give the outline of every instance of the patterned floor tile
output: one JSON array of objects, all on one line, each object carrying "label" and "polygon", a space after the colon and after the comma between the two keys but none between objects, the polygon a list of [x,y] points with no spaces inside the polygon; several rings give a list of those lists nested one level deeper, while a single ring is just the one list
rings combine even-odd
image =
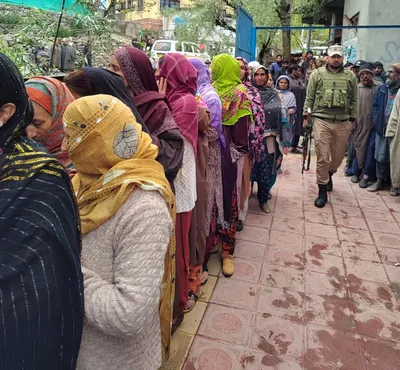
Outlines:
[{"label": "patterned floor tile", "polygon": [[[362,260],[374,262],[380,262],[380,257],[378,253],[377,248],[373,245],[355,243],[345,242],[341,242],[341,246],[343,257],[358,260]],[[399,253],[400,255],[400,250]]]},{"label": "patterned floor tile", "polygon": [[366,212],[369,210],[370,211],[372,210],[385,211],[388,209],[386,205],[383,201],[379,200],[373,200],[363,199],[359,199],[359,204],[361,209]]},{"label": "patterned floor tile", "polygon": [[238,232],[236,234],[236,238],[239,240],[245,240],[258,243],[265,244],[268,242],[269,236],[269,230],[267,229],[252,226],[248,226],[246,225],[243,230],[244,231]]},{"label": "patterned floor tile", "polygon": [[242,346],[248,346],[251,332],[253,317],[254,314],[246,311],[224,306],[214,304],[210,304],[208,307],[198,332],[202,336],[223,341],[232,344]]},{"label": "patterned floor tile", "polygon": [[273,215],[278,217],[281,218],[285,218],[297,221],[303,218],[303,212],[302,208],[290,208],[284,207],[278,204],[275,208]]},{"label": "patterned floor tile", "polygon": [[338,369],[355,370],[365,370],[365,361],[363,357],[363,343],[359,336],[347,332],[339,331],[325,327],[319,326],[309,325],[307,329],[306,339],[307,337],[306,352],[304,357],[305,369],[310,370],[334,370]]},{"label": "patterned floor tile", "polygon": [[289,233],[304,234],[304,224],[302,220],[294,220],[285,218],[281,218],[276,216],[273,217],[272,230],[275,231],[280,231]]},{"label": "patterned floor tile", "polygon": [[229,279],[225,278],[220,278],[217,283],[212,296],[210,302],[225,305],[236,308],[243,309],[251,311],[255,311],[260,288],[257,285]]},{"label": "patterned floor tile", "polygon": [[305,225],[305,234],[307,237],[310,236],[322,237],[330,239],[337,239],[338,235],[337,234],[336,227],[322,224],[319,224],[306,222]]},{"label": "patterned floor tile", "polygon": [[270,245],[268,251],[266,258],[266,263],[272,265],[276,264],[281,266],[292,267],[302,270],[305,268],[305,264],[306,260],[305,257],[305,253],[303,250],[302,245],[298,246],[298,248],[293,248]]},{"label": "patterned floor tile", "polygon": [[270,355],[269,353],[257,350],[251,349],[246,349],[244,353],[241,358],[241,363],[242,369],[247,370],[303,370],[302,366],[299,359],[294,359],[286,355],[275,356],[274,354]]},{"label": "patterned floor tile", "polygon": [[311,293],[311,294],[327,296],[337,298],[344,298],[347,294],[347,286],[346,281],[344,277],[338,275],[334,275],[330,276],[323,274],[310,271],[307,271],[305,277],[305,290],[306,294]]},{"label": "patterned floor tile", "polygon": [[364,218],[358,217],[347,216],[339,215],[335,215],[335,217],[336,225],[342,227],[355,229],[364,230],[368,230],[368,227],[366,222]]},{"label": "patterned floor tile", "polygon": [[347,279],[349,293],[352,300],[359,308],[371,308],[393,310],[396,306],[396,299],[393,291],[389,284],[374,282],[360,279],[350,274]]},{"label": "patterned floor tile", "polygon": [[255,322],[250,342],[250,348],[258,349],[268,354],[272,357],[278,358],[283,355],[287,354],[297,358],[301,357],[304,351],[303,344],[304,327],[303,326],[292,321],[272,316],[260,314],[256,314]]},{"label": "patterned floor tile", "polygon": [[261,228],[270,229],[271,227],[272,219],[271,215],[266,215],[268,214],[262,215],[255,214],[251,213],[248,213],[245,223],[245,227],[249,226],[253,226]]},{"label": "patterned floor tile", "polygon": [[363,338],[364,356],[366,363],[366,370],[393,370],[399,368],[400,348],[400,344],[395,342],[387,341],[379,339],[374,339],[367,337]]},{"label": "patterned floor tile", "polygon": [[336,203],[333,207],[333,211],[335,215],[339,215],[345,217],[361,217],[363,216],[360,208],[356,207],[352,207],[343,205],[336,205]]},{"label": "patterned floor tile", "polygon": [[394,234],[399,235],[400,233],[400,227],[397,222],[391,222],[383,220],[367,220],[369,228],[372,232],[384,232],[390,234]]},{"label": "patterned floor tile", "polygon": [[356,198],[354,197],[345,197],[338,195],[333,195],[332,193],[331,198],[331,202],[333,206],[338,205],[340,205],[350,207],[358,207],[358,203]]},{"label": "patterned floor tile", "polygon": [[[316,208],[314,204],[314,201],[303,201],[303,208],[304,212],[311,211],[316,211],[324,213],[332,214],[333,212],[331,204],[328,201],[328,204],[323,208]],[[314,199],[315,198],[317,197],[317,193],[316,191]]]},{"label": "patterned floor tile", "polygon": [[196,334],[202,320],[207,307],[207,303],[205,302],[198,301],[195,306],[193,310],[186,314],[185,313],[184,319],[180,326],[179,325],[178,331],[180,331],[189,334],[194,335]]},{"label": "patterned floor tile", "polygon": [[400,342],[400,329],[399,314],[388,310],[377,310],[370,308],[366,308],[359,311],[355,314],[358,333],[361,335],[372,338],[380,338]]},{"label": "patterned floor tile", "polygon": [[292,291],[284,288],[263,287],[261,290],[257,308],[257,311],[267,316],[270,315],[284,318],[299,322],[303,322],[304,308],[304,294],[301,292]]},{"label": "patterned floor tile", "polygon": [[314,257],[318,257],[322,254],[327,254],[337,256],[341,256],[342,254],[340,243],[339,239],[330,239],[318,237],[308,236],[306,238],[306,258]]},{"label": "patterned floor tile", "polygon": [[219,278],[209,275],[207,283],[201,287],[201,293],[199,299],[200,301],[205,302],[209,302],[210,299],[213,292],[218,279]]},{"label": "patterned floor tile", "polygon": [[209,275],[214,276],[218,276],[220,272],[221,268],[221,256],[218,252],[218,254],[212,254],[210,258],[207,265],[209,271]]},{"label": "patterned floor tile", "polygon": [[261,285],[266,286],[282,288],[285,288],[302,292],[304,289],[304,271],[298,270],[294,268],[290,267],[285,267],[273,265],[265,264],[264,263],[263,267],[260,281]]},{"label": "patterned floor tile", "polygon": [[308,211],[304,212],[304,220],[307,222],[328,225],[334,225],[334,221],[333,216],[332,214],[315,211]]},{"label": "patterned floor tile", "polygon": [[[263,263],[239,258],[235,258],[235,272],[231,279],[235,280],[239,280],[253,283],[257,284],[260,278],[261,269]],[[221,279],[224,277],[221,270],[220,275]]]},{"label": "patterned floor tile", "polygon": [[396,213],[393,213],[387,210],[388,211],[367,210],[369,211],[364,212],[364,217],[365,215],[366,220],[372,220],[387,221],[391,222],[395,221],[395,218],[394,217]]},{"label": "patterned floor tile", "polygon": [[237,257],[254,260],[261,261],[263,260],[265,255],[268,248],[265,244],[255,243],[245,240],[238,240],[236,241],[235,250],[235,257]]},{"label": "patterned floor tile", "polygon": [[347,275],[353,275],[362,280],[366,280],[378,282],[387,284],[388,280],[385,271],[381,262],[376,263],[374,262],[365,261],[350,259],[345,258],[345,263]]},{"label": "patterned floor tile", "polygon": [[371,237],[369,232],[365,230],[359,230],[346,228],[342,227],[338,227],[337,230],[339,238],[340,241],[344,241],[356,243],[372,244],[373,245],[374,243],[372,237]]},{"label": "patterned floor tile", "polygon": [[400,249],[400,237],[399,235],[389,234],[382,232],[372,232],[373,237],[377,246],[381,247],[385,247],[392,248]]},{"label": "patterned floor tile", "polygon": [[340,330],[348,332],[356,332],[355,314],[357,310],[357,306],[350,300],[346,298],[341,299],[337,298],[333,298],[312,294],[306,294],[305,299],[305,321],[308,323],[329,327],[336,330]]},{"label": "patterned floor tile", "polygon": [[176,331],[172,337],[171,342],[170,357],[167,362],[166,362],[161,366],[160,370],[180,370],[183,366],[194,338],[194,336],[178,331]]},{"label": "patterned floor tile", "polygon": [[277,231],[272,230],[270,236],[269,241],[269,245],[281,246],[284,247],[292,248],[296,249],[300,244],[303,248],[304,237],[300,234],[290,233],[284,233]]},{"label": "patterned floor tile", "polygon": [[400,249],[378,247],[379,253],[383,263],[385,264],[392,265],[397,264],[395,263],[400,263]]},{"label": "patterned floor tile", "polygon": [[190,350],[188,358],[183,369],[186,370],[206,370],[210,369],[227,370],[240,370],[241,368],[240,361],[243,349],[239,347],[235,347],[231,345],[199,336],[197,336],[194,341]]},{"label": "patterned floor tile", "polygon": [[318,255],[308,255],[307,258],[306,269],[309,271],[319,272],[320,273],[334,275],[345,276],[344,266],[342,257],[335,256],[323,254]]}]

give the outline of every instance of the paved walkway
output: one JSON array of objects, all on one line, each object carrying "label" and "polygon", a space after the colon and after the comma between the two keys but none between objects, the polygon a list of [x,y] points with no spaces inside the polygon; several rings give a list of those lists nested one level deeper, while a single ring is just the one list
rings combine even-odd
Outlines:
[{"label": "paved walkway", "polygon": [[253,198],[244,231],[238,234],[236,250],[236,270],[233,278],[227,279],[220,274],[219,256],[214,256],[210,264],[211,277],[194,311],[187,315],[182,325],[173,338],[172,359],[165,369],[183,370],[329,370],[333,369],[352,370],[400,370],[400,267],[394,267],[400,260],[400,198],[390,197],[389,193],[372,194],[350,183],[350,179],[337,174],[334,179],[334,189],[328,206],[320,211],[313,204],[317,189],[314,169],[301,176],[300,156],[288,156],[283,163],[284,172],[273,190],[271,205],[274,210],[272,215],[264,215]]}]

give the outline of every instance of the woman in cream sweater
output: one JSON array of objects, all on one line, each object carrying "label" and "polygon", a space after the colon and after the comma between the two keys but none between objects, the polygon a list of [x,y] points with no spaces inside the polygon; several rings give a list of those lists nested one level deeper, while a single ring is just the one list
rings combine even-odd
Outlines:
[{"label": "woman in cream sweater", "polygon": [[157,147],[153,145],[150,136],[143,132],[129,108],[117,99],[107,95],[96,95],[78,99],[68,107],[63,117],[65,134],[63,148],[67,149],[77,172],[73,182],[81,217],[83,238],[82,261],[85,292],[85,324],[77,369],[89,370],[152,370],[158,369],[167,355],[169,344],[173,294],[172,282],[174,277],[174,242],[171,238],[175,211],[174,198],[162,167],[156,160]]}]

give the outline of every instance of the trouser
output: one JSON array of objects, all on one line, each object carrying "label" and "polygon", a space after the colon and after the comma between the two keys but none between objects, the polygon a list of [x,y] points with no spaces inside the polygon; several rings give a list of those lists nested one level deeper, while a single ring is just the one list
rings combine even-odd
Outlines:
[{"label": "trouser", "polygon": [[377,179],[388,180],[390,175],[390,163],[378,162],[377,160],[376,165],[376,173]]},{"label": "trouser", "polygon": [[317,156],[317,184],[327,184],[329,180],[329,172],[336,173],[344,158],[345,153],[349,137],[352,127],[352,123],[348,121],[334,123],[329,121],[316,118],[313,125],[313,131],[315,143],[315,147]]},{"label": "trouser", "polygon": [[297,148],[299,143],[300,137],[300,135],[294,135],[294,136],[291,143],[291,147]]},{"label": "trouser", "polygon": [[174,307],[174,319],[182,315],[187,302],[189,289],[188,285],[190,253],[189,244],[189,233],[191,222],[192,211],[177,214],[175,230],[176,234],[176,282],[175,287],[176,289]]}]

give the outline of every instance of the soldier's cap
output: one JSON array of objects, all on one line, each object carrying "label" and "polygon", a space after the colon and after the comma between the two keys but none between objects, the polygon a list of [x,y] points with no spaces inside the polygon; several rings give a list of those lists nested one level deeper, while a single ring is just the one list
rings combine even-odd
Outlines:
[{"label": "soldier's cap", "polygon": [[331,57],[335,55],[343,56],[343,49],[341,45],[333,45],[328,48],[328,56]]}]

